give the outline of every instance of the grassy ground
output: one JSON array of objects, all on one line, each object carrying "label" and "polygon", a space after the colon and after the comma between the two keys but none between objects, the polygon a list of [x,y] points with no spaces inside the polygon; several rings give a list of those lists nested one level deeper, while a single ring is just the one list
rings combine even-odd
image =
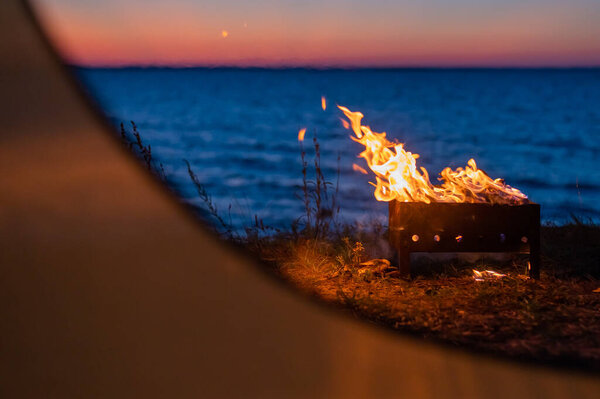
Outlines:
[{"label": "grassy ground", "polygon": [[[278,236],[263,240],[251,248],[264,260],[270,263],[278,274],[303,291],[326,302],[351,311],[358,317],[393,329],[443,341],[453,345],[526,359],[600,369],[600,292],[593,292],[600,287],[600,227],[578,223],[565,226],[547,226],[542,229],[542,278],[536,281],[523,276],[527,261],[522,257],[501,260],[483,259],[472,263],[455,259],[438,260],[422,259],[414,262],[417,273],[411,281],[400,280],[394,266],[381,261],[363,263],[382,253],[381,232],[352,238],[346,237],[311,239],[287,236]],[[490,269],[507,274],[502,278],[479,282],[474,279],[472,269]]]}]

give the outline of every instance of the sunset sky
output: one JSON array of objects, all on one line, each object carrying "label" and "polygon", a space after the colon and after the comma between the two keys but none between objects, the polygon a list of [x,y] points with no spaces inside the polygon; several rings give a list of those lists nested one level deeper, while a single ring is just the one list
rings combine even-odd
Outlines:
[{"label": "sunset sky", "polygon": [[58,48],[69,62],[82,65],[120,66],[124,65],[279,66],[345,67],[368,66],[600,66],[600,0],[498,0],[434,0],[418,2],[391,0],[351,1],[333,0],[254,0],[250,1],[188,0],[33,0],[35,8]]}]

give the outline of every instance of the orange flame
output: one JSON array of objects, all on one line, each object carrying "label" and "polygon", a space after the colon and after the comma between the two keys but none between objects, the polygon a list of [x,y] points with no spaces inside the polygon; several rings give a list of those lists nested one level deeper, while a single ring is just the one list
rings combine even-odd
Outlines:
[{"label": "orange flame", "polygon": [[354,163],[353,163],[352,167],[354,171],[360,172],[361,173],[367,175],[368,173],[365,169],[358,165]]},{"label": "orange flame", "polygon": [[326,101],[326,99],[323,95],[321,98],[321,106],[323,110],[324,111],[325,111],[327,106]]},{"label": "orange flame", "polygon": [[298,140],[303,142],[304,138],[306,132],[306,128],[303,128],[299,130],[298,135]]},{"label": "orange flame", "polygon": [[351,137],[355,141],[365,146],[365,150],[358,155],[365,159],[369,168],[374,172],[376,180],[374,195],[378,201],[390,201],[395,200],[407,202],[460,202],[502,204],[522,204],[528,202],[527,196],[516,189],[504,183],[502,179],[492,179],[483,171],[478,169],[474,159],[469,160],[466,167],[453,170],[447,167],[440,174],[441,185],[433,185],[430,181],[427,170],[422,167],[418,168],[416,162],[419,155],[408,152],[403,148],[403,144],[392,143],[386,139],[386,133],[375,133],[367,126],[362,125],[363,114],[359,112],[353,112],[345,107],[338,106],[348,119],[356,137]]},{"label": "orange flame", "polygon": [[476,271],[478,270],[473,269],[473,278],[477,281],[495,280],[500,279],[506,276],[507,275],[503,274],[490,270]]}]

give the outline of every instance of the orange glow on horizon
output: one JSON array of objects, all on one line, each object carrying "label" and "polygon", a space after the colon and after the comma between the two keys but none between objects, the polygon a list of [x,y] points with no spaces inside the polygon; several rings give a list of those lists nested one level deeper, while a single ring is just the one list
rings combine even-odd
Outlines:
[{"label": "orange glow on horizon", "polygon": [[[292,8],[275,9],[245,5],[238,9],[219,4],[216,9],[200,15],[193,4],[183,3],[172,6],[158,3],[142,9],[126,2],[118,6],[87,5],[51,6],[56,0],[35,0],[43,24],[59,50],[69,62],[82,65],[106,65],[305,66],[387,67],[392,66],[487,66],[600,65],[600,26],[579,22],[580,15],[566,17],[572,8],[559,5],[544,8],[524,7],[518,11],[479,19],[457,14],[442,18],[436,8],[426,10],[393,4],[371,10],[366,3],[350,10],[314,4],[305,5],[301,16]],[[379,17],[378,23],[369,25],[368,29],[356,29],[357,22],[365,20],[364,12]],[[222,26],[236,26],[244,30],[244,35],[233,35]]]}]

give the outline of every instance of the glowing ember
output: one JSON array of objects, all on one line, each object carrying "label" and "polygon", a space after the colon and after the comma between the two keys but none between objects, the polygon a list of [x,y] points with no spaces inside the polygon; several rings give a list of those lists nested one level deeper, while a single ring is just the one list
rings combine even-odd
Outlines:
[{"label": "glowing ember", "polygon": [[374,195],[379,201],[430,202],[482,203],[518,205],[528,203],[527,196],[518,190],[504,183],[503,179],[492,179],[483,171],[478,169],[474,159],[469,160],[466,167],[453,170],[447,167],[440,174],[441,184],[435,186],[431,183],[426,168],[417,168],[416,161],[420,155],[405,151],[402,144],[392,143],[386,139],[386,133],[375,133],[367,126],[362,125],[363,114],[359,112],[353,112],[343,106],[338,106],[348,119],[355,136],[351,139],[365,146],[365,149],[359,156],[365,159],[369,167],[375,174],[376,179]]},{"label": "glowing ember", "polygon": [[321,106],[324,111],[325,111],[327,106],[326,101],[326,99],[323,95],[321,98]]},{"label": "glowing ember", "polygon": [[473,278],[477,281],[487,281],[501,279],[507,275],[499,273],[491,270],[476,271],[478,270],[473,269]]},{"label": "glowing ember", "polygon": [[302,128],[301,130],[300,128],[298,135],[298,139],[299,141],[303,141],[305,136],[306,130],[306,128]]}]

